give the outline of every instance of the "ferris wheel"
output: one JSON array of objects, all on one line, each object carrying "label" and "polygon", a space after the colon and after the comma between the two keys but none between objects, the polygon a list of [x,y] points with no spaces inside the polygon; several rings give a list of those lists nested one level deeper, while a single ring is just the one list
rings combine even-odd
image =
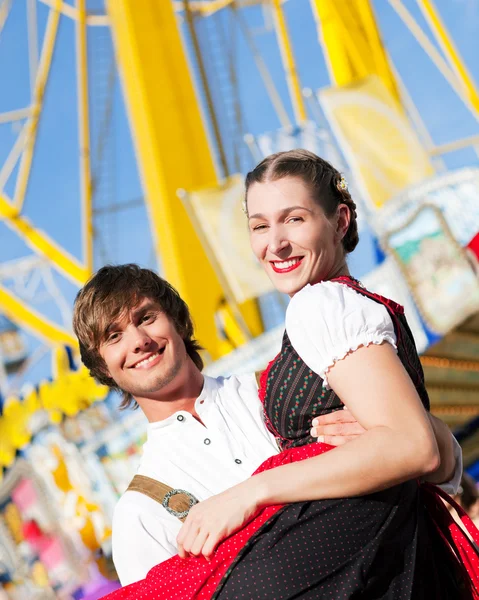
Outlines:
[{"label": "ferris wheel", "polygon": [[[383,44],[372,1],[354,0],[342,11],[334,0],[310,0],[304,28],[311,36],[312,54],[322,60],[333,90],[304,89],[301,65],[291,32],[298,0],[167,0],[1,0],[0,7],[0,208],[1,226],[0,312],[42,340],[36,358],[57,344],[76,344],[70,329],[70,313],[73,296],[94,269],[108,262],[137,262],[160,269],[190,304],[200,338],[215,359],[263,331],[256,300],[236,300],[180,199],[177,191],[214,190],[269,152],[295,145],[308,145],[335,156],[332,161],[350,171],[373,227],[382,228],[395,206],[385,200],[399,190],[445,170],[444,156],[465,148],[477,151],[479,135],[468,135],[435,145],[404,83]],[[479,118],[479,98],[474,81],[432,0],[388,0],[388,10],[449,87],[474,122]],[[359,121],[372,111],[372,94],[381,115],[386,131],[401,135],[409,157],[403,172],[415,173],[416,179],[384,179],[384,173],[367,167],[382,157],[366,152],[361,131],[348,139],[341,109],[354,101]],[[265,131],[251,126],[251,99],[245,96],[246,82],[262,110]]]}]

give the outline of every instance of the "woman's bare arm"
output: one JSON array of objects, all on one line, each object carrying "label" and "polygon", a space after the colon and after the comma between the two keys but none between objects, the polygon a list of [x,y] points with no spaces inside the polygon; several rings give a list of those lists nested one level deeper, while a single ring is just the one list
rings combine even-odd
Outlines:
[{"label": "woman's bare arm", "polygon": [[[415,388],[392,346],[387,343],[360,348],[336,363],[328,372],[328,380],[331,387],[340,397],[351,413],[367,431],[356,439],[327,453],[300,463],[282,466],[257,476],[246,482],[250,487],[264,487],[257,491],[259,505],[308,500],[315,497],[323,499],[367,494],[386,488],[409,479],[422,476],[435,471],[439,468],[440,455],[432,426]],[[283,485],[286,479],[288,486]]]},{"label": "woman's bare arm", "polygon": [[[342,445],[365,433],[365,428],[360,425],[349,410],[338,410],[315,418],[312,422],[311,435],[319,441],[336,446]],[[434,432],[440,455],[440,466],[436,471],[425,476],[424,480],[437,484],[445,484],[450,482],[454,476],[456,468],[460,468],[460,465],[456,465],[455,446],[454,440],[449,427],[438,418],[431,414],[427,413]]]},{"label": "woman's bare arm", "polygon": [[179,553],[184,555],[189,552],[209,556],[220,541],[238,529],[262,506],[311,500],[365,495],[435,471],[439,468],[440,455],[432,427],[415,388],[391,345],[385,343],[360,348],[335,364],[328,372],[329,384],[367,432],[349,443],[310,459],[278,467],[255,476],[236,486],[193,507],[178,537]]}]

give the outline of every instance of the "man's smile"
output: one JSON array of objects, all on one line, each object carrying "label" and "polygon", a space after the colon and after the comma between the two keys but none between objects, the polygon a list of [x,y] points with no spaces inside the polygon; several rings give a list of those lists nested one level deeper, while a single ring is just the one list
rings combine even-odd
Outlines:
[{"label": "man's smile", "polygon": [[145,357],[141,359],[137,362],[129,366],[128,368],[141,369],[145,369],[157,364],[160,361],[166,347],[164,347],[154,352],[149,354]]}]

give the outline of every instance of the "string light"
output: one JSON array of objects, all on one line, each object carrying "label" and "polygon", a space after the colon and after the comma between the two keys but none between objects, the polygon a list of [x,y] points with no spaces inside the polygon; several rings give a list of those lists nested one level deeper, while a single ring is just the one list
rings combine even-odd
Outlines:
[{"label": "string light", "polygon": [[462,371],[466,371],[479,372],[479,361],[471,361],[441,357],[423,356],[420,357],[422,365],[426,367],[455,369]]}]

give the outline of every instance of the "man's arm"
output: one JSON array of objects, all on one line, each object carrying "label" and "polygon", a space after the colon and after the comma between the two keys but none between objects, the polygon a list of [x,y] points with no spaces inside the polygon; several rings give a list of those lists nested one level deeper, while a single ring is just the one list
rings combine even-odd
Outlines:
[{"label": "man's arm", "polygon": [[[435,435],[441,458],[440,467],[433,473],[423,479],[436,484],[441,484],[445,491],[452,495],[457,492],[462,474],[462,454],[461,449],[447,425],[436,417],[428,413],[429,419]],[[340,410],[313,419],[312,424],[311,435],[324,443],[336,446],[342,445],[363,434],[365,430],[356,420],[348,410]]]},{"label": "man's arm", "polygon": [[441,486],[445,491],[451,495],[455,495],[459,487],[463,469],[462,456],[462,451],[457,441],[452,434],[448,426],[435,416],[429,414],[430,422],[434,432],[441,458],[441,464],[438,470],[424,478],[427,481]]},{"label": "man's arm", "polygon": [[176,539],[181,526],[181,522],[167,513],[162,507],[153,500],[136,492],[127,492],[127,497],[123,496],[115,507],[112,530],[112,548],[114,565],[122,586],[144,579],[151,568],[177,554]]}]

